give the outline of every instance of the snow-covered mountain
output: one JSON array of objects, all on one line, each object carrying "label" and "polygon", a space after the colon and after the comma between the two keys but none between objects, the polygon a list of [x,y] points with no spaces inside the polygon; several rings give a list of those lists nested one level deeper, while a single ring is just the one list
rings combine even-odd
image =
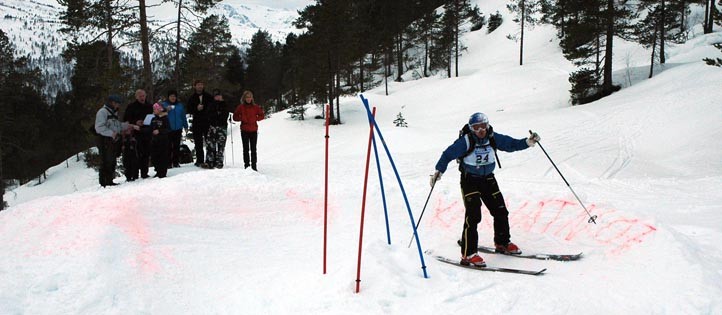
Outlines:
[{"label": "snow-covered mountain", "polygon": [[[46,94],[53,96],[57,92],[69,89],[68,77],[73,67],[61,60],[60,54],[66,47],[69,37],[58,30],[63,26],[58,18],[64,8],[54,0],[0,0],[0,27],[9,37],[16,47],[17,55],[29,57],[32,65],[40,67],[47,79]],[[291,24],[298,16],[298,10],[313,2],[300,0],[290,1],[271,1],[270,4],[251,3],[241,0],[226,0],[211,8],[208,13],[227,16],[235,45],[243,46],[248,44],[253,34],[260,29],[268,31],[275,40],[284,41],[287,34],[291,32],[300,32]],[[149,5],[162,4],[149,8],[149,19],[152,25],[156,27],[176,20],[177,12],[172,3],[161,4],[159,0],[147,1]]]}]

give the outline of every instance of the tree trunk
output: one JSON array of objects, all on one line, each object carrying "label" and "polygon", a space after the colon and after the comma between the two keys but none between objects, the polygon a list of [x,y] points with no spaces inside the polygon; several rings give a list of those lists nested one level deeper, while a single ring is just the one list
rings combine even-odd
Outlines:
[{"label": "tree trunk", "polygon": [[332,60],[331,51],[327,49],[328,75],[328,100],[330,107],[330,115],[329,120],[331,124],[336,124],[335,116],[333,107],[334,95],[333,86],[334,88],[333,79],[333,73]]},{"label": "tree trunk", "polygon": [[395,80],[397,82],[402,82],[403,66],[403,33],[400,31],[397,36],[396,46],[397,62],[397,76]]},{"label": "tree trunk", "polygon": [[608,95],[612,93],[613,89],[612,74],[613,66],[612,68],[613,47],[613,43],[615,15],[614,0],[607,0],[607,19],[606,24],[607,28],[606,35],[605,61],[604,65],[603,82],[602,90],[604,95]]},{"label": "tree trunk", "polygon": [[[665,1],[663,0],[661,2],[661,12],[660,21],[658,22],[660,41],[660,48],[659,52],[660,58],[660,64],[664,64],[666,60],[665,55],[665,28],[666,14]],[[656,32],[655,35],[653,36],[656,36]]]},{"label": "tree trunk", "polygon": [[389,66],[389,55],[388,48],[386,48],[386,52],[384,54],[384,73],[385,91],[385,95],[389,96],[388,86]]},{"label": "tree trunk", "polygon": [[716,6],[714,0],[709,0],[710,8],[709,13],[708,28],[708,32],[705,33],[712,33],[713,31],[715,11],[716,11]]},{"label": "tree trunk", "polygon": [[521,3],[521,34],[520,49],[519,64],[523,66],[523,50],[524,34],[525,14],[525,4],[524,0],[522,0]]},{"label": "tree trunk", "polygon": [[709,28],[710,23],[709,19],[711,10],[710,6],[710,2],[715,0],[705,0],[705,13],[703,26],[703,30],[704,34],[710,33],[711,31]]},{"label": "tree trunk", "polygon": [[179,85],[180,77],[180,59],[181,37],[181,19],[183,4],[182,6],[183,0],[179,0],[178,6],[177,25],[177,30],[176,34],[177,36],[176,40],[175,63],[174,77],[172,86],[174,86],[175,90],[178,91],[180,84]]},{"label": "tree trunk", "polygon": [[561,37],[563,38],[565,34],[565,13],[566,15],[565,8],[565,4],[563,0],[561,1],[560,2],[560,8],[561,12],[560,14],[561,18],[560,21]]},{"label": "tree trunk", "polygon": [[[105,0],[104,5],[105,3],[105,10],[106,16],[105,18],[107,34],[107,53],[108,65],[108,69],[112,74],[113,62],[113,28],[112,15],[111,0]],[[107,86],[110,87],[110,85]]]},{"label": "tree trunk", "polygon": [[681,1],[681,11],[680,15],[681,19],[680,26],[680,32],[683,33],[686,31],[685,21],[686,13],[686,1]]},{"label": "tree trunk", "polygon": [[145,0],[138,0],[139,4],[140,30],[143,64],[143,86],[146,91],[148,102],[154,102],[153,80],[152,73],[149,44],[149,31],[146,12],[146,4]]},{"label": "tree trunk", "polygon": [[459,48],[459,25],[460,21],[459,19],[460,13],[460,9],[458,3],[459,2],[455,2],[457,3],[457,8],[456,6],[457,11],[455,14],[456,17],[454,23],[454,50],[455,62],[454,60],[455,68],[455,76],[458,77],[458,70]]},{"label": "tree trunk", "polygon": [[447,77],[450,78],[452,77],[451,67],[453,52],[453,47],[449,47],[447,61]]},{"label": "tree trunk", "polygon": [[661,21],[657,21],[657,23],[655,27],[652,39],[652,49],[650,66],[650,70],[648,78],[652,78],[653,74],[655,56],[656,48],[656,38],[660,22]]},{"label": "tree trunk", "polygon": [[598,74],[600,73],[601,57],[600,59],[601,53],[601,49],[600,38],[601,34],[597,34],[595,42],[596,57],[595,66],[595,73]]},{"label": "tree trunk", "polygon": [[362,92],[366,91],[364,89],[364,56],[362,55],[359,60],[360,70],[360,91]]},{"label": "tree trunk", "polygon": [[[337,116],[336,116],[338,125],[339,124],[341,124],[340,105],[340,90],[341,92],[340,85],[340,73],[336,75],[336,112]],[[338,64],[338,59],[337,62]],[[340,69],[340,64],[339,67]]]},{"label": "tree trunk", "polygon": [[428,77],[428,59],[429,51],[428,30],[425,30],[424,41],[424,54],[423,71],[423,75],[424,77]]}]

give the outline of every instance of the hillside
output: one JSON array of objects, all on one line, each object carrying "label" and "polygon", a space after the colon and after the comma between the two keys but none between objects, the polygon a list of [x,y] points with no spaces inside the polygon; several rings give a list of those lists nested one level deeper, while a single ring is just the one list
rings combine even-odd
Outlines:
[{"label": "hillside", "polygon": [[[0,0],[0,15],[2,22],[0,29],[7,33],[11,41],[15,45],[18,56],[27,56],[32,66],[40,68],[48,84],[44,90],[44,94],[54,97],[57,92],[70,90],[69,79],[74,66],[65,62],[60,56],[71,37],[59,31],[63,26],[59,18],[64,8],[55,0]],[[303,8],[305,1],[291,1],[287,7],[276,7],[285,1],[279,1],[268,5],[254,4],[239,0],[225,0],[209,10],[208,14],[224,16],[228,18],[234,45],[247,47],[253,34],[260,29],[268,31],[272,38],[283,42],[288,33],[299,31],[291,24],[298,16],[297,10]],[[149,0],[149,19],[152,29],[176,20],[177,12],[172,3],[163,3],[159,0]],[[138,45],[125,46],[123,52],[128,53],[139,50]],[[195,25],[201,24],[199,19]],[[301,5],[295,7],[289,5]]]},{"label": "hillside", "polygon": [[[482,255],[490,266],[548,270],[538,277],[466,270],[437,262],[429,255],[422,256],[429,278],[424,279],[417,247],[406,248],[413,231],[403,197],[385,153],[379,151],[392,245],[387,244],[386,224],[376,165],[372,159],[365,216],[360,294],[355,294],[362,190],[369,131],[366,113],[358,96],[341,99],[342,124],[330,128],[328,273],[322,274],[324,206],[324,129],[322,120],[293,121],[282,111],[259,124],[259,172],[242,169],[238,125],[231,126],[224,170],[202,170],[189,165],[170,170],[167,178],[138,181],[104,189],[97,186],[97,174],[71,161],[53,168],[45,184],[23,186],[5,195],[12,207],[0,213],[0,314],[176,314],[450,314],[476,312],[495,314],[722,314],[722,217],[722,176],[721,125],[722,69],[703,64],[701,57],[722,57],[710,44],[722,41],[722,33],[698,34],[689,43],[671,48],[668,62],[650,80],[637,76],[619,92],[591,104],[571,107],[568,101],[570,63],[561,56],[552,28],[540,27],[528,31],[525,66],[518,66],[518,46],[505,37],[517,27],[507,22],[491,35],[482,30],[466,34],[461,77],[448,79],[442,76],[391,84],[389,97],[381,87],[363,94],[377,110],[377,122],[394,159],[416,221],[430,190],[428,179],[442,151],[456,139],[458,130],[473,112],[486,112],[496,132],[521,139],[532,129],[540,134],[542,144],[589,210],[599,218],[596,225],[588,223],[585,213],[538,146],[514,153],[499,152],[502,168],[495,172],[510,212],[512,240],[525,252],[584,253],[580,261],[570,262],[530,260],[496,255]],[[456,259],[463,214],[456,167],[453,161],[432,194],[418,231],[422,249]],[[618,55],[634,58],[634,68],[645,68],[646,50],[620,41]],[[490,246],[493,237],[491,217],[484,208],[479,243]],[[396,128],[392,122],[401,111],[410,127]],[[503,9],[503,1],[493,1],[481,10]],[[616,72],[622,79],[628,70],[618,63]],[[318,115],[320,109],[309,105],[309,113]]]}]

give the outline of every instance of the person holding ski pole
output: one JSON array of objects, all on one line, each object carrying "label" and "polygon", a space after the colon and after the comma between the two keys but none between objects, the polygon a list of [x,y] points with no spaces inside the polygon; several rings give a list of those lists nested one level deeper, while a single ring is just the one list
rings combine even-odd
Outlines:
[{"label": "person holding ski pole", "polygon": [[432,188],[446,170],[448,163],[457,158],[460,164],[461,179],[460,183],[465,209],[465,216],[461,240],[461,265],[486,266],[484,259],[477,254],[478,240],[477,224],[481,222],[481,207],[483,202],[489,210],[494,222],[494,238],[495,248],[497,252],[509,254],[521,254],[519,247],[510,241],[510,232],[508,214],[503,197],[496,180],[494,172],[498,158],[496,158],[496,148],[508,152],[523,150],[535,145],[541,139],[535,132],[525,139],[516,139],[509,136],[494,132],[485,114],[478,112],[470,116],[468,123],[462,130],[458,139],[444,150],[435,167],[435,171],[431,178],[430,183]]},{"label": "person holding ski pole", "polygon": [[242,93],[241,102],[236,108],[233,114],[233,120],[242,122],[240,127],[243,146],[243,152],[244,168],[248,168],[250,166],[252,170],[257,171],[257,153],[258,121],[264,120],[265,116],[263,109],[258,105],[254,101],[253,93],[247,90]]}]

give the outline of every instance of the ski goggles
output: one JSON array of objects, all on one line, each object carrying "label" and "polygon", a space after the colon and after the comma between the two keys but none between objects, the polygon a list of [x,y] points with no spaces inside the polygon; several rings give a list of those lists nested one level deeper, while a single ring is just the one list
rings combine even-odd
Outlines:
[{"label": "ski goggles", "polygon": [[485,130],[488,128],[488,124],[486,123],[476,123],[478,124],[473,124],[469,126],[475,131]]}]

